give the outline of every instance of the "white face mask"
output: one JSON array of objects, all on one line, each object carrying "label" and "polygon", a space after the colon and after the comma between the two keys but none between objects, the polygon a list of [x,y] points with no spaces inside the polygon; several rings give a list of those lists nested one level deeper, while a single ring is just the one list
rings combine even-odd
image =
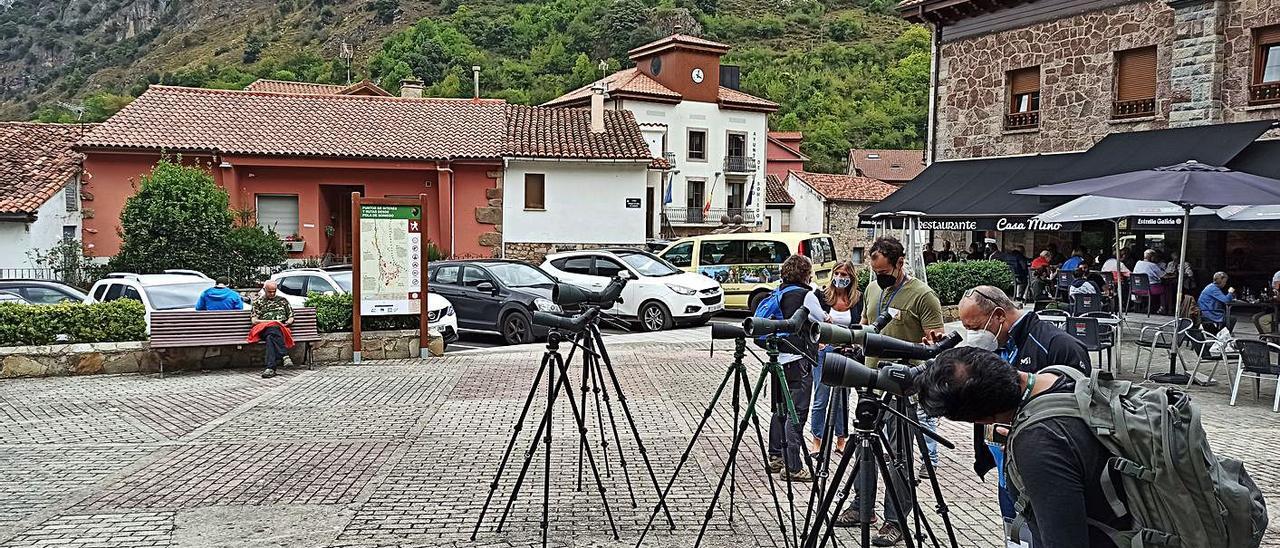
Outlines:
[{"label": "white face mask", "polygon": [[985,326],[981,329],[974,330],[966,329],[966,334],[963,346],[973,347],[989,351],[995,351],[999,346],[997,335],[990,332],[987,328],[993,319],[994,319],[994,309]]}]

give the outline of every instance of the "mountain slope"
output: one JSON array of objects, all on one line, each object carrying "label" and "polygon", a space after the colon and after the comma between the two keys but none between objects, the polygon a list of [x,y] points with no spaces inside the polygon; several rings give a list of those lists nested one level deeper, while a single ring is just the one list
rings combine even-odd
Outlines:
[{"label": "mountain slope", "polygon": [[[435,96],[469,96],[470,66],[482,66],[482,94],[534,105],[598,78],[602,61],[609,71],[628,64],[626,50],[679,29],[734,45],[724,62],[742,65],[743,90],[779,102],[783,108],[771,118],[771,128],[806,131],[805,150],[813,159],[810,169],[841,170],[849,146],[895,148],[922,145],[928,77],[928,34],[887,13],[881,0],[549,0],[539,2],[382,0],[104,0],[0,0],[0,118],[38,118],[49,121],[99,120],[108,116],[151,83],[238,88],[259,77],[337,83],[367,76],[394,90],[401,78],[411,75],[424,79]],[[341,56],[344,42],[354,50],[349,62]]]}]

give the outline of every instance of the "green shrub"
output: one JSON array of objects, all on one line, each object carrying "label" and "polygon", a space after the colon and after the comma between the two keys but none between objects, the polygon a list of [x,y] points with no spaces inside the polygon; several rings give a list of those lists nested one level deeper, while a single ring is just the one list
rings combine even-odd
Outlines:
[{"label": "green shrub", "polygon": [[966,290],[980,285],[989,285],[1000,288],[1008,293],[1012,292],[1014,285],[1014,276],[1009,266],[1001,261],[969,261],[967,262],[940,262],[929,265],[926,270],[929,283],[944,305],[957,304]]},{"label": "green shrub", "polygon": [[274,232],[265,230],[255,225],[234,227],[230,232],[227,239],[230,255],[226,265],[227,272],[234,286],[252,286],[263,279],[261,267],[276,267],[284,263],[287,258],[287,250]]},{"label": "green shrub", "polygon": [[[0,303],[0,346],[46,345],[61,342],[79,343],[137,341],[146,339],[145,309],[138,300],[120,299],[111,302],[90,304],[68,303],[52,305],[30,305],[14,303]],[[66,340],[59,340],[59,335],[66,335]]]},{"label": "green shrub", "polygon": [[[349,332],[353,330],[352,316],[353,300],[351,294],[336,294],[328,295],[313,293],[307,297],[306,306],[316,308],[318,330],[322,332]],[[398,315],[396,316],[371,316],[362,318],[362,329],[369,331],[409,329],[418,329],[420,320],[417,315]]]}]

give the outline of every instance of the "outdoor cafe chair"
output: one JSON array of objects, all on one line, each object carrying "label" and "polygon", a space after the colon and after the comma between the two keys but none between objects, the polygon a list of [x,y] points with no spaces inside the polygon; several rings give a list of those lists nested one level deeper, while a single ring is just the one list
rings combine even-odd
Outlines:
[{"label": "outdoor cafe chair", "polygon": [[1276,381],[1276,393],[1273,403],[1273,412],[1280,412],[1280,363],[1276,359],[1280,354],[1280,345],[1255,339],[1242,338],[1235,341],[1240,356],[1232,386],[1230,405],[1235,405],[1241,379],[1245,377],[1253,378],[1255,382],[1255,400],[1259,398],[1261,381],[1266,377],[1274,376]]},{"label": "outdoor cafe chair", "polygon": [[1147,305],[1147,317],[1151,316],[1152,295],[1151,294],[1151,283],[1147,274],[1132,274],[1130,277],[1131,282],[1130,295],[1144,298]]},{"label": "outdoor cafe chair", "polygon": [[1059,299],[1065,297],[1069,291],[1073,280],[1072,273],[1070,272],[1059,271],[1055,276],[1055,285],[1056,293]]},{"label": "outdoor cafe chair", "polygon": [[[1240,361],[1240,355],[1234,345],[1234,339],[1222,341],[1213,335],[1206,333],[1198,326],[1193,326],[1184,333],[1181,338],[1182,343],[1196,353],[1197,359],[1187,384],[1188,389],[1195,381],[1195,376],[1201,364],[1206,361],[1212,361],[1214,365],[1207,378],[1206,384],[1212,382],[1219,363],[1228,362],[1228,373],[1230,369],[1229,361],[1233,358]],[[1223,347],[1218,350],[1213,350],[1214,344],[1223,343]]]},{"label": "outdoor cafe chair", "polygon": [[1149,354],[1143,378],[1149,377],[1152,363],[1157,349],[1168,350],[1172,349],[1175,335],[1180,336],[1193,326],[1192,319],[1182,318],[1175,321],[1172,320],[1158,326],[1147,326],[1142,328],[1137,339],[1137,352],[1135,356],[1134,371],[1136,373],[1141,354],[1145,349]]},{"label": "outdoor cafe chair", "polygon": [[1070,308],[1072,316],[1083,316],[1088,312],[1102,311],[1102,296],[1098,294],[1078,294],[1070,298],[1071,304]]},{"label": "outdoor cafe chair", "polygon": [[1111,369],[1110,347],[1102,342],[1100,324],[1098,318],[1082,317],[1070,317],[1067,321],[1067,331],[1084,345],[1088,352],[1097,352],[1099,366],[1103,361],[1103,353],[1107,350],[1106,369]]},{"label": "outdoor cafe chair", "polygon": [[1070,316],[1068,312],[1064,310],[1047,308],[1036,312],[1037,316],[1041,319],[1047,321],[1060,325],[1065,325],[1065,323]]},{"label": "outdoor cafe chair", "polygon": [[[1080,315],[1081,317],[1092,318],[1096,318],[1100,320],[1099,337],[1102,343],[1109,347],[1114,345],[1116,341],[1116,335],[1122,321],[1120,317],[1114,313],[1103,311],[1092,311]],[[1103,319],[1113,320],[1116,324],[1101,323]]]}]

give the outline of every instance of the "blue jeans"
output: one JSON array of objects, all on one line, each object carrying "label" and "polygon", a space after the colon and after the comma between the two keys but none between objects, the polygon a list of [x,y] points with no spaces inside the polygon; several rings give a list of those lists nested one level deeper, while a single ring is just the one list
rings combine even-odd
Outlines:
[{"label": "blue jeans", "polygon": [[[832,388],[821,382],[822,370],[822,363],[829,350],[825,349],[819,351],[817,366],[813,367],[813,399],[810,416],[810,429],[814,437],[821,438],[825,431],[828,404],[831,397]],[[843,397],[833,405],[837,406],[834,412],[834,432],[837,437],[847,437],[848,396],[847,391],[842,390]]]},{"label": "blue jeans", "polygon": [[[921,408],[917,407],[917,420],[931,432],[937,432],[937,418],[926,415]],[[936,441],[928,436],[924,436],[924,440],[930,461],[936,466],[938,463],[938,445]]]}]

